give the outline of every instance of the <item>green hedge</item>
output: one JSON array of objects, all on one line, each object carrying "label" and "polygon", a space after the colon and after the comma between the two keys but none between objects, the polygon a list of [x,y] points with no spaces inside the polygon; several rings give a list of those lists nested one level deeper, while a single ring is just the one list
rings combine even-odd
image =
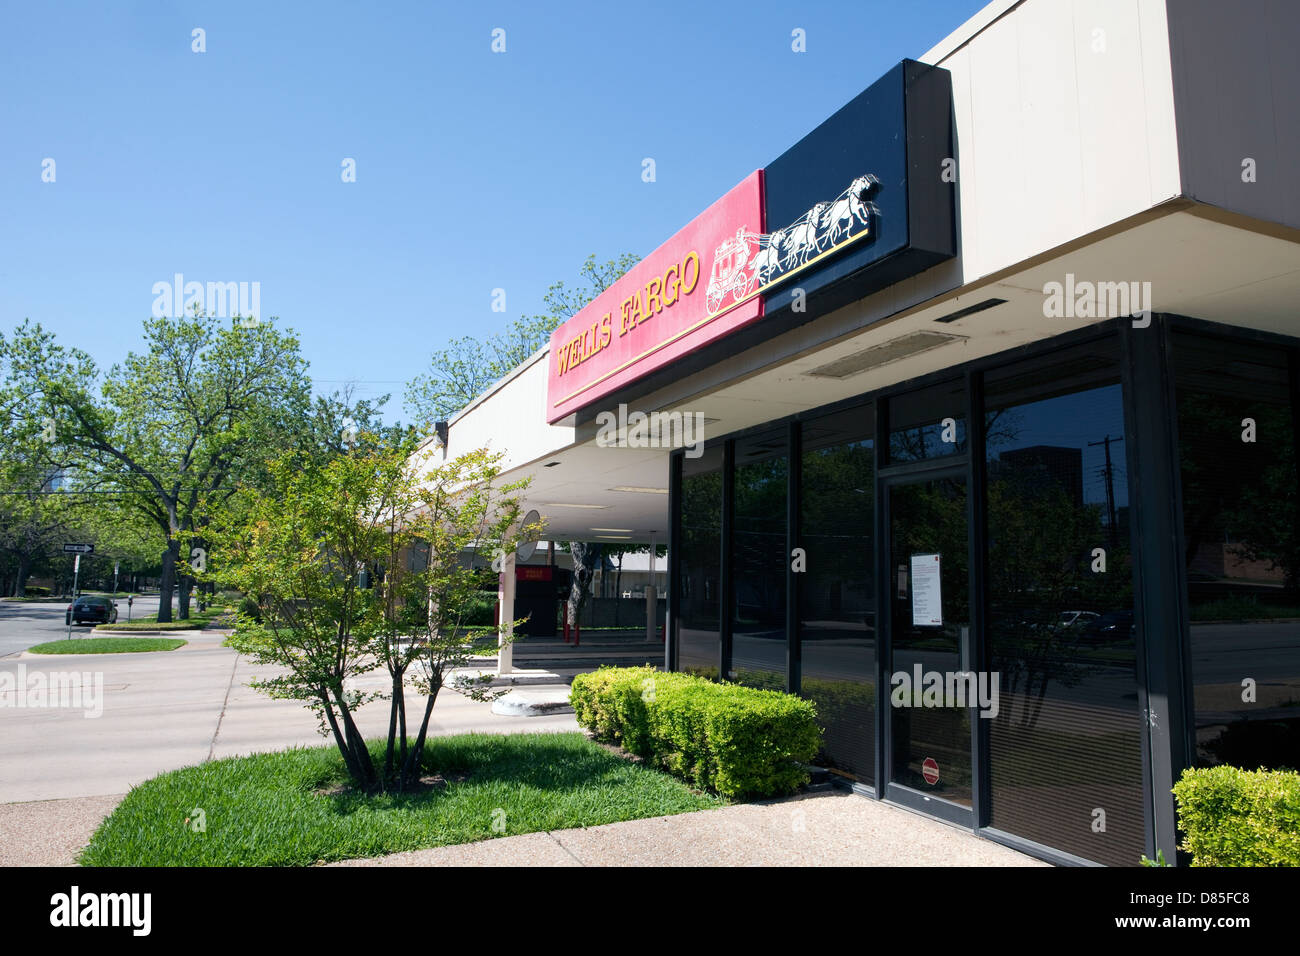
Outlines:
[{"label": "green hedge", "polygon": [[1289,771],[1247,771],[1227,765],[1210,768],[1186,770],[1173,789],[1178,805],[1179,826],[1184,833],[1183,850],[1192,854],[1192,866],[1300,866],[1300,774]]},{"label": "green hedge", "polygon": [[578,723],[599,738],[622,745],[625,749],[696,785],[730,797],[767,796],[792,792],[810,779],[804,767],[817,753],[822,739],[813,702],[786,693],[717,683],[686,674],[657,672],[653,667],[605,668],[573,678],[571,700]]}]

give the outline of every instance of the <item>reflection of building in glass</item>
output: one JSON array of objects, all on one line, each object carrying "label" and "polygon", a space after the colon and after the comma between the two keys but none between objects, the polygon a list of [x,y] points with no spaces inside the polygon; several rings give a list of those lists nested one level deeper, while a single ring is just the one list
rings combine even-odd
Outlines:
[{"label": "reflection of building in glass", "polygon": [[1217,580],[1279,584],[1285,580],[1285,569],[1268,559],[1251,559],[1245,542],[1228,535],[1222,543],[1202,542],[1196,549],[1189,563],[1189,572],[1194,575]]},{"label": "reflection of building in glass", "polygon": [[1005,469],[1016,475],[1017,481],[1028,490],[1040,493],[1052,484],[1059,485],[1072,505],[1083,507],[1083,456],[1082,449],[1047,445],[1035,445],[1002,452],[998,460],[989,464],[989,475],[991,480],[996,480]]}]

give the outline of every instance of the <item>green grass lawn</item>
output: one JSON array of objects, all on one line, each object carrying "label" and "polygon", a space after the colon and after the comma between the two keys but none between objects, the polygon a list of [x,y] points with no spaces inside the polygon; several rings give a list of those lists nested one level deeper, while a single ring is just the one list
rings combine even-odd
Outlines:
[{"label": "green grass lawn", "polygon": [[[426,779],[438,778],[417,793],[370,796],[336,788],[347,782],[342,761],[333,745],[219,760],[166,773],[136,786],[98,829],[80,859],[85,866],[295,866],[482,840],[507,835],[595,825],[722,806],[722,799],[693,791],[680,781],[617,756],[576,732],[499,735],[473,734],[429,739],[424,760]],[[184,820],[202,809],[206,830],[197,833]],[[372,752],[382,760],[383,741],[373,741]]]},{"label": "green grass lawn", "polygon": [[121,616],[122,611],[119,607],[119,619],[117,623],[109,625],[101,624],[97,626],[98,630],[124,631],[141,630],[158,630],[163,631],[186,630],[199,630],[225,613],[225,608],[211,608],[205,612],[192,611],[189,619],[159,623],[155,615],[136,617],[129,621]]},{"label": "green grass lawn", "polygon": [[89,654],[128,653],[154,651],[170,651],[187,644],[185,640],[172,638],[92,637],[81,639],[67,639],[41,644],[28,648],[28,652],[40,654]]}]

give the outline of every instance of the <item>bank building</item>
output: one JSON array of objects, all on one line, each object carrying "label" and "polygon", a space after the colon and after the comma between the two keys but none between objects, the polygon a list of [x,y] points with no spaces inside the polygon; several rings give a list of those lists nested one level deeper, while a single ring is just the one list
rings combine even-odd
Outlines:
[{"label": "bank building", "polygon": [[[747,174],[554,333],[549,344],[448,421],[424,453],[453,456],[483,446],[506,452],[506,478],[531,477],[524,504],[547,520],[548,538],[668,544],[665,595],[646,585],[663,634],[662,667],[804,695],[816,701],[826,735],[818,762],[842,787],[908,807],[1058,864],[1135,865],[1142,855],[1176,857],[1173,783],[1187,766],[1300,767],[1300,537],[1296,451],[1300,438],[1300,108],[1300,5],[1280,0],[1226,4],[1200,0],[995,0],[929,51],[911,51],[830,117],[807,116],[808,134],[777,156],[746,157]],[[897,674],[976,675],[997,706],[938,690],[938,706],[897,706]],[[700,441],[608,441],[611,419],[701,424]],[[501,588],[511,608],[515,568],[508,561]]]}]

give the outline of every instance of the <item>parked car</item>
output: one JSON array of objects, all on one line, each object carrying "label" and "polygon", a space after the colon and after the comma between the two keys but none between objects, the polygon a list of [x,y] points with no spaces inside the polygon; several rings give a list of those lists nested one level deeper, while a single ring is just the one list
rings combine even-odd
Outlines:
[{"label": "parked car", "polygon": [[95,596],[81,596],[66,608],[65,624],[97,623],[116,623],[118,616],[117,605],[108,598]]},{"label": "parked car", "polygon": [[1085,638],[1095,643],[1123,642],[1135,637],[1134,613],[1130,610],[1108,611],[1084,626]]},{"label": "parked car", "polygon": [[1101,616],[1095,612],[1080,610],[1061,611],[1056,625],[1062,628],[1069,627],[1084,626]]}]

